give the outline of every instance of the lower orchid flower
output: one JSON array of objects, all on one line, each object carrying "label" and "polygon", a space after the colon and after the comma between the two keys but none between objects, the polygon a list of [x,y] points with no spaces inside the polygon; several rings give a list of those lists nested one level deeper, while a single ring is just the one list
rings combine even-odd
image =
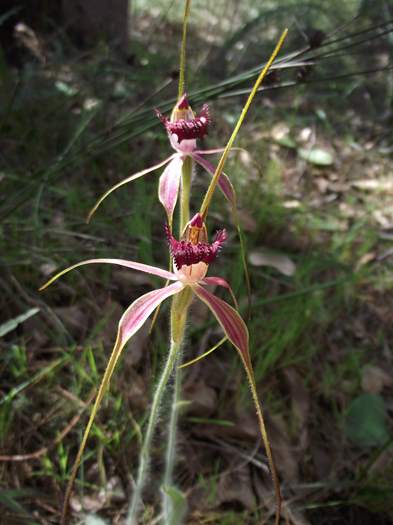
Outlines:
[{"label": "lower orchid flower", "polygon": [[72,270],[84,265],[100,263],[111,264],[121,266],[160,277],[171,282],[169,285],[149,292],[139,297],[126,309],[119,322],[116,341],[110,357],[92,409],[70,478],[65,500],[69,500],[72,487],[93,422],[120,356],[125,345],[142,326],[153,312],[165,299],[187,290],[207,305],[221,326],[227,339],[233,344],[239,353],[248,375],[253,380],[252,368],[249,352],[249,337],[247,327],[236,309],[223,300],[212,293],[206,287],[210,285],[225,287],[230,293],[234,297],[229,284],[221,277],[206,277],[209,265],[215,260],[227,237],[225,229],[218,231],[213,242],[208,243],[206,228],[200,214],[196,214],[186,227],[182,240],[178,241],[173,236],[170,228],[166,225],[166,233],[170,250],[174,263],[173,272],[156,267],[122,259],[103,258],[91,259],[76,264],[58,273],[39,289],[42,290],[46,288],[60,277]]},{"label": "lower orchid flower", "polygon": [[142,326],[156,307],[169,297],[179,293],[187,287],[191,288],[193,293],[208,306],[222,327],[228,338],[244,357],[248,355],[248,333],[244,322],[236,310],[224,301],[205,289],[207,285],[215,285],[227,288],[234,297],[229,284],[222,277],[206,277],[209,265],[214,261],[227,238],[225,229],[218,231],[212,244],[207,242],[206,228],[199,213],[197,213],[187,226],[184,239],[177,241],[173,236],[169,227],[165,227],[170,251],[174,261],[174,271],[172,272],[153,266],[121,259],[104,258],[90,259],[71,266],[57,274],[41,287],[40,292],[46,288],[61,276],[78,267],[89,264],[103,263],[127,267],[142,272],[161,277],[173,283],[147,293],[135,300],[127,309],[120,320],[119,324],[116,344],[116,348],[123,348],[127,342]]},{"label": "lower orchid flower", "polygon": [[[216,168],[202,156],[223,152],[224,148],[201,150],[197,148],[197,139],[201,139],[206,135],[210,121],[209,109],[207,104],[203,105],[201,112],[196,117],[189,104],[186,93],[184,94],[174,108],[170,119],[164,116],[156,109],[156,114],[163,124],[168,134],[169,139],[175,153],[159,163],[151,167],[136,173],[124,179],[112,187],[103,194],[89,213],[87,221],[89,222],[94,213],[106,198],[114,191],[124,185],[165,166],[165,170],[160,177],[158,195],[160,200],[166,211],[169,223],[171,224],[174,210],[177,202],[182,175],[183,166],[187,158],[191,158],[213,176]],[[218,185],[226,198],[234,207],[236,198],[233,186],[226,174],[221,173]]]}]

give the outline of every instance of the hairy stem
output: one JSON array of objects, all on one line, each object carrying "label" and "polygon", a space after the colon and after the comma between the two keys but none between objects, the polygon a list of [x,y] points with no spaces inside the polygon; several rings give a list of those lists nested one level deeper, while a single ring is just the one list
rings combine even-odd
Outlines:
[{"label": "hairy stem", "polygon": [[132,496],[126,521],[126,525],[138,525],[138,514],[141,503],[141,496],[147,479],[151,455],[152,442],[157,426],[161,404],[170,378],[172,374],[178,359],[178,355],[182,342],[188,307],[192,298],[192,292],[188,286],[175,297],[172,303],[171,316],[171,330],[172,328],[170,350],[165,365],[155,390],[144,440],[140,454],[137,478]]},{"label": "hairy stem", "polygon": [[[167,445],[165,461],[165,469],[163,483],[164,489],[173,485],[173,473],[175,465],[176,455],[177,433],[177,426],[179,415],[180,396],[182,380],[182,372],[176,367],[174,374],[174,379],[173,392],[167,439]],[[172,511],[171,499],[165,489],[163,492],[163,501],[164,523],[166,524],[171,523]],[[181,357],[179,352],[178,358],[178,362],[180,361]]]},{"label": "hairy stem", "polygon": [[140,508],[142,490],[146,483],[151,455],[151,448],[153,436],[155,432],[158,420],[160,407],[167,385],[176,363],[180,344],[172,340],[169,353],[163,370],[155,391],[152,404],[147,428],[140,456],[140,460],[137,478],[132,497],[126,522],[126,525],[138,525],[137,515]]},{"label": "hairy stem", "polygon": [[[167,488],[171,487],[173,483],[173,473],[176,457],[177,429],[177,425],[179,414],[179,408],[182,372],[176,367],[174,371],[174,386],[168,431],[166,455],[165,469],[163,483],[163,500],[164,524],[167,525],[173,522],[172,515],[173,511],[171,498],[168,494]],[[172,342],[178,345],[177,361],[180,361],[180,348],[183,341],[188,310],[190,304],[192,299],[192,292],[186,289],[183,293],[175,297],[172,302],[171,317],[171,326]]]}]

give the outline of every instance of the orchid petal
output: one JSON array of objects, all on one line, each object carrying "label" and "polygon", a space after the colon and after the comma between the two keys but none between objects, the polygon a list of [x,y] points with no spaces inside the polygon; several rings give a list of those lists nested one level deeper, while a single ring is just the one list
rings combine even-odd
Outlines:
[{"label": "orchid petal", "polygon": [[225,335],[222,339],[211,348],[207,351],[193,359],[177,367],[180,369],[187,367],[194,364],[198,362],[209,355],[214,351],[218,349],[222,344],[226,342],[228,338]]},{"label": "orchid petal", "polygon": [[178,281],[168,286],[147,293],[140,297],[132,303],[123,315],[119,323],[119,328],[118,337],[120,340],[123,347],[127,342],[141,327],[158,305],[165,299],[180,292],[184,288],[184,284]]},{"label": "orchid petal", "polygon": [[155,290],[143,295],[137,299],[131,304],[123,315],[119,323],[117,338],[106,368],[87,424],[84,433],[71,473],[67,486],[63,508],[62,519],[62,523],[65,523],[66,514],[71,494],[74,481],[78,470],[91,428],[105,393],[108,387],[115,368],[124,347],[128,340],[139,330],[150,315],[154,310],[162,301],[171,296],[180,292],[185,286],[179,282],[175,282],[169,286]]},{"label": "orchid petal", "polygon": [[[236,205],[236,197],[234,188],[228,177],[225,173],[221,173],[219,178],[218,185],[224,195],[229,202],[234,208]],[[192,157],[195,161],[205,169],[213,176],[215,172],[215,168],[210,162],[203,158],[199,153],[193,152]]]},{"label": "orchid petal", "polygon": [[222,327],[227,337],[238,350],[247,375],[254,403],[256,409],[260,432],[265,448],[275,490],[277,506],[276,513],[275,525],[279,525],[280,518],[281,500],[280,485],[270,444],[265,425],[262,407],[259,401],[253,369],[249,352],[249,344],[248,331],[244,322],[236,310],[220,299],[209,292],[204,288],[196,284],[193,288],[194,293],[208,306]]},{"label": "orchid petal", "polygon": [[87,223],[89,223],[93,215],[104,200],[114,191],[120,187],[130,182],[162,167],[174,159],[179,154],[174,154],[169,157],[163,161],[151,167],[136,173],[125,179],[121,181],[112,187],[101,196],[92,209],[89,213],[87,219]]},{"label": "orchid petal", "polygon": [[249,339],[248,330],[243,320],[237,311],[227,303],[199,285],[195,285],[193,288],[194,293],[208,306],[223,329],[227,337],[239,352],[243,362],[247,368],[252,370],[251,360],[249,353]]},{"label": "orchid petal", "polygon": [[203,284],[210,285],[214,285],[224,287],[228,290],[234,303],[237,310],[239,309],[237,301],[232,289],[228,282],[224,279],[220,277],[210,276],[212,277],[205,277],[202,282]]},{"label": "orchid petal", "polygon": [[177,154],[171,161],[165,169],[159,180],[159,199],[166,211],[168,218],[168,222],[171,224],[174,209],[177,201],[182,171],[183,159]]},{"label": "orchid petal", "polygon": [[166,270],[161,269],[156,267],[135,262],[126,260],[118,259],[103,259],[92,259],[80,262],[65,269],[58,273],[49,280],[42,286],[38,289],[41,291],[45,289],[61,276],[78,267],[89,264],[101,263],[108,264],[112,264],[130,268],[135,270],[154,275],[173,281],[178,280],[175,274]]},{"label": "orchid petal", "polygon": [[[248,299],[248,311],[247,320],[250,316],[251,312],[251,286],[247,262],[245,250],[245,245],[239,219],[236,204],[236,194],[232,184],[227,176],[223,173],[221,173],[218,184],[225,196],[232,206],[232,210],[233,220],[236,226],[238,232],[240,244],[240,250],[246,283]],[[215,169],[213,165],[205,159],[204,159],[199,155],[194,152],[193,156],[194,160],[207,170],[210,174],[214,175]]]}]

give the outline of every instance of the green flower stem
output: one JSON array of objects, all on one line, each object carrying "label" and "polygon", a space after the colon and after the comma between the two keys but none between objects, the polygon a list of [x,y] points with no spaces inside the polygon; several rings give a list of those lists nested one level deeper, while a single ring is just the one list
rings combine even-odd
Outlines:
[{"label": "green flower stem", "polygon": [[[167,525],[173,522],[173,502],[166,489],[172,486],[173,482],[173,472],[175,464],[176,454],[177,432],[177,425],[179,414],[181,383],[182,372],[176,367],[174,373],[174,383],[170,417],[168,429],[165,468],[163,483],[162,502],[164,517],[163,523]],[[192,293],[190,288],[186,288],[182,293],[173,298],[171,313],[171,325],[172,341],[175,341],[178,346],[177,360],[178,364],[181,360],[180,355],[180,349],[183,341],[188,311],[192,298]]]},{"label": "green flower stem", "polygon": [[[179,416],[180,396],[182,380],[182,372],[176,367],[174,374],[174,379],[173,392],[167,439],[167,445],[165,461],[165,469],[163,481],[162,501],[164,517],[163,523],[166,525],[172,522],[173,509],[172,508],[172,500],[166,489],[173,485],[173,473],[175,465],[176,455],[177,433],[177,425]],[[181,359],[181,355],[179,351],[178,358],[179,363]]]},{"label": "green flower stem", "polygon": [[[163,523],[167,525],[171,523],[173,510],[172,505],[172,500],[165,489],[172,485],[176,454],[177,432],[177,426],[179,411],[182,373],[177,366],[174,371],[174,382],[170,416],[168,428],[165,468],[163,483],[163,505],[164,519]],[[184,331],[188,309],[192,297],[189,291],[186,293],[187,288],[182,294],[173,298],[171,314],[171,327],[172,339],[178,340],[180,348],[184,335]],[[180,200],[180,238],[190,218],[190,194],[193,166],[193,161],[190,157],[186,157],[182,169],[182,182]],[[178,365],[181,360],[180,355],[178,355]]]},{"label": "green flower stem", "polygon": [[183,27],[181,47],[180,54],[179,77],[178,92],[178,98],[180,99],[184,93],[185,81],[186,56],[186,48],[187,32],[189,13],[190,15],[191,0],[186,0],[184,13],[183,20]]}]

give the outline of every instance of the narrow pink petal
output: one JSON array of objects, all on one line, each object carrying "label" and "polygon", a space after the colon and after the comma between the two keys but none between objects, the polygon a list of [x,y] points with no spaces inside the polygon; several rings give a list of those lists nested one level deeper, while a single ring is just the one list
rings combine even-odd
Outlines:
[{"label": "narrow pink petal", "polygon": [[224,279],[220,277],[210,276],[212,277],[206,277],[202,280],[204,284],[221,286],[227,288],[227,289],[231,289],[231,288],[228,282]]},{"label": "narrow pink petal", "polygon": [[112,264],[130,268],[139,271],[147,273],[161,277],[173,281],[178,279],[175,274],[166,270],[161,269],[156,267],[135,262],[126,260],[118,259],[103,259],[92,259],[80,262],[65,269],[58,273],[54,276],[40,288],[40,292],[46,288],[61,276],[78,267],[89,264],[101,263],[108,264]]},{"label": "narrow pink petal", "polygon": [[169,157],[163,161],[151,167],[136,173],[124,179],[112,187],[104,193],[96,203],[92,209],[89,213],[87,218],[87,222],[90,222],[91,218],[103,201],[114,191],[124,185],[130,182],[160,168],[179,155],[175,154]]},{"label": "narrow pink petal", "polygon": [[250,369],[252,369],[251,361],[249,353],[249,339],[248,330],[243,320],[235,309],[233,308],[224,301],[217,297],[201,286],[196,285],[192,287],[195,293],[210,309],[223,329],[228,338],[240,353],[244,364]]},{"label": "narrow pink petal", "polygon": [[148,292],[137,299],[130,305],[123,315],[119,322],[118,341],[121,347],[125,345],[130,338],[139,330],[151,314],[162,301],[169,297],[178,293],[185,287],[181,282],[175,282],[169,286]]},{"label": "narrow pink petal", "polygon": [[[236,206],[236,197],[235,192],[233,186],[228,177],[225,173],[221,173],[218,183],[218,185],[226,198],[230,202],[232,206]],[[205,169],[213,176],[215,172],[215,168],[210,162],[203,158],[199,153],[193,152],[192,155],[193,159]]]},{"label": "narrow pink petal", "polygon": [[220,277],[212,276],[210,277],[205,277],[202,281],[203,284],[220,286],[226,288],[229,292],[235,305],[236,309],[238,309],[238,304],[235,296],[231,287],[227,281]]},{"label": "narrow pink petal", "polygon": [[177,201],[182,170],[183,161],[180,156],[176,156],[165,169],[159,180],[159,199],[166,211],[170,223],[172,220],[173,212]]}]

